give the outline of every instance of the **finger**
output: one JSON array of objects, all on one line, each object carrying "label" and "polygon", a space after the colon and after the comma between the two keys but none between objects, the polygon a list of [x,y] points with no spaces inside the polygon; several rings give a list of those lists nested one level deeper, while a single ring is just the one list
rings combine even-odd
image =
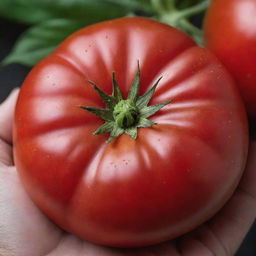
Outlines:
[{"label": "finger", "polygon": [[[0,256],[33,256],[46,255],[55,248],[60,241],[62,236],[62,231],[46,218],[34,204],[28,196],[23,187],[16,171],[14,171],[14,167],[12,167],[13,171],[10,171],[3,167],[0,173],[0,179],[1,183],[0,188]],[[74,255],[72,254],[67,254],[63,253],[62,255]]]},{"label": "finger", "polygon": [[252,142],[250,146],[249,152],[249,156],[247,164],[247,173],[246,171],[240,183],[239,187],[243,192],[247,194],[247,196],[252,198],[254,209],[256,206],[256,142]]},{"label": "finger", "polygon": [[[46,256],[59,256],[68,255],[101,256],[144,256],[148,255],[148,256],[152,255],[165,256],[178,256],[180,255],[172,243],[168,242],[153,246],[137,248],[121,248],[123,249],[118,248],[108,247],[95,244],[89,242],[78,238],[70,234],[65,234],[62,238],[57,247]],[[204,254],[199,254],[202,255]]]},{"label": "finger", "polygon": [[18,91],[20,90],[16,89],[14,90],[13,90],[9,97],[0,105],[0,164],[7,166],[13,165],[12,148],[11,144],[12,142],[12,127],[15,104],[17,99]]},{"label": "finger", "polygon": [[227,253],[227,255],[233,255],[239,247],[250,228],[255,220],[256,214],[256,143],[252,143],[250,147],[249,154],[248,163],[240,184],[234,195],[231,199],[221,211],[216,216],[209,224],[211,229],[222,245]]},{"label": "finger", "polygon": [[10,144],[12,143],[12,126],[14,113],[15,105],[17,100],[18,92],[19,94],[19,89],[17,88],[13,90],[9,96],[0,106],[0,139]]}]

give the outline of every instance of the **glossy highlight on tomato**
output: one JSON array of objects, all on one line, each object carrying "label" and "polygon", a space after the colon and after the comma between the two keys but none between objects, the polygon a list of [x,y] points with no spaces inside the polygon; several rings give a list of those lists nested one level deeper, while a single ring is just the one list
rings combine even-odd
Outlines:
[{"label": "glossy highlight on tomato", "polygon": [[[232,79],[217,59],[208,50],[198,47],[188,36],[174,28],[146,18],[123,18],[89,26],[73,34],[60,45],[55,52],[35,66],[22,85],[15,112],[14,138],[15,161],[21,178],[31,198],[48,217],[64,229],[84,239],[101,244],[120,247],[146,246],[174,238],[189,231],[209,219],[219,210],[232,194],[240,178],[245,165],[248,143],[247,121],[244,108]],[[138,134],[135,140],[124,133],[107,144],[108,134],[92,135],[103,122],[100,118],[77,106],[85,106],[105,108],[103,101],[87,80],[93,81],[103,91],[110,95],[112,91],[112,80],[111,73],[114,71],[122,93],[126,98],[136,73],[138,60],[141,69],[140,96],[149,90],[159,77],[163,77],[150,101],[150,105],[172,101],[148,119],[158,124],[146,128],[138,128]]]},{"label": "glossy highlight on tomato", "polygon": [[247,108],[248,113],[252,118],[256,119],[256,46],[256,0],[214,0],[210,6],[205,21],[205,39],[207,47],[216,54],[218,58],[222,61],[235,78],[241,94],[242,95]]}]

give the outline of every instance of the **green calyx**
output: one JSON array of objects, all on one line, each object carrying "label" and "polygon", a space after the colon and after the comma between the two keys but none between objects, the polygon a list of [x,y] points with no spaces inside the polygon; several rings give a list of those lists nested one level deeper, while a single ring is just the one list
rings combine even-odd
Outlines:
[{"label": "green calyx", "polygon": [[143,128],[150,127],[156,124],[148,119],[152,115],[171,102],[171,101],[159,104],[148,106],[148,104],[153,95],[158,84],[161,78],[158,79],[151,89],[142,96],[139,96],[140,78],[140,69],[138,63],[138,69],[134,79],[130,90],[127,99],[123,99],[123,97],[118,84],[115,78],[115,73],[112,74],[113,91],[112,95],[108,95],[96,86],[93,82],[89,81],[89,83],[93,86],[95,90],[100,96],[106,105],[107,109],[101,109],[97,108],[80,106],[81,108],[90,112],[96,115],[106,122],[93,133],[97,135],[105,133],[110,133],[110,137],[108,138],[107,143],[108,143],[122,134],[127,134],[133,139],[137,139],[137,128]]}]

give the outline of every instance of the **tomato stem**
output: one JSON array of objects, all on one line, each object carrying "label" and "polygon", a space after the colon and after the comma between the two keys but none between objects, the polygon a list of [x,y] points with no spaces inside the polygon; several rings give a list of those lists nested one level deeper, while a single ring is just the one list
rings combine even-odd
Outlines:
[{"label": "tomato stem", "polygon": [[192,16],[196,15],[204,11],[209,6],[210,2],[210,0],[205,0],[201,2],[196,5],[193,6],[189,8],[184,9],[179,11],[179,15],[183,18],[188,18]]},{"label": "tomato stem", "polygon": [[191,7],[184,9],[178,10],[175,5],[175,0],[165,0],[165,2],[166,6],[164,6],[163,2],[162,2],[158,0],[151,0],[152,5],[157,15],[156,19],[157,19],[167,24],[178,28],[182,30],[192,36],[199,45],[203,45],[202,37],[202,30],[201,30],[192,24],[189,20],[190,17],[198,14],[204,11],[209,6],[210,2],[210,0],[203,0],[199,3]]},{"label": "tomato stem", "polygon": [[128,100],[121,100],[115,107],[113,113],[114,119],[116,123],[117,126],[121,128],[128,128],[133,126],[137,124],[139,114],[139,110],[137,106],[136,107],[136,103],[131,100],[127,99]]}]

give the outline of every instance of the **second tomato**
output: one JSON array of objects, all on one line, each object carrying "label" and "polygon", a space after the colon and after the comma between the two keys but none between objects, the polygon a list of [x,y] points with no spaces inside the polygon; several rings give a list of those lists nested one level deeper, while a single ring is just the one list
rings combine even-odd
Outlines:
[{"label": "second tomato", "polygon": [[214,52],[225,65],[236,79],[240,92],[243,97],[249,114],[252,118],[256,119],[256,18],[256,0],[213,0],[209,10],[205,22],[205,39],[208,48]]}]

